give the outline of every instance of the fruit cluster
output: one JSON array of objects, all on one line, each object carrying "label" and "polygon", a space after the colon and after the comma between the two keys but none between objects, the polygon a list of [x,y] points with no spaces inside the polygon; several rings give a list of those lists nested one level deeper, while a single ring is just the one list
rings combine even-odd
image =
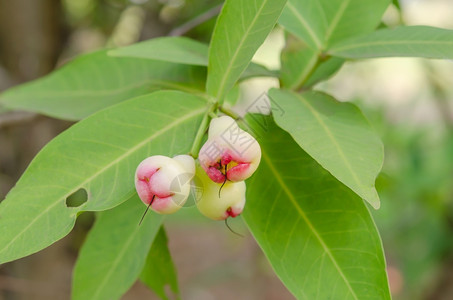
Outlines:
[{"label": "fruit cluster", "polygon": [[[235,217],[242,213],[245,203],[246,186],[244,180],[250,177],[258,167],[261,157],[261,150],[257,141],[248,133],[242,130],[232,118],[227,116],[211,119],[207,140],[200,150],[197,161],[190,155],[179,155],[172,158],[159,155],[149,157],[142,161],[137,168],[135,176],[135,185],[138,194],[143,203],[156,212],[163,214],[171,214],[180,209],[186,202],[192,189],[196,189],[200,197],[195,201],[200,212],[207,217],[216,220],[223,220],[229,217]],[[198,180],[193,180],[195,176]]]}]

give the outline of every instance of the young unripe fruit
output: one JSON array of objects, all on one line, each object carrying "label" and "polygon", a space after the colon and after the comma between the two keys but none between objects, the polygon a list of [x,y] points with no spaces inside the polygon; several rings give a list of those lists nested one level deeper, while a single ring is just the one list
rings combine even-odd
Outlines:
[{"label": "young unripe fruit", "polygon": [[254,173],[258,166],[261,158],[261,150],[257,141],[248,133],[241,129],[231,117],[223,116],[211,120],[207,141],[200,150],[199,155],[200,164],[211,180],[218,183],[222,183],[228,180],[233,182],[242,181],[250,177]]},{"label": "young unripe fruit", "polygon": [[143,203],[155,211],[162,214],[170,214],[175,212],[183,206],[189,196],[191,187],[190,182],[194,175],[195,171],[195,163],[193,157],[186,155],[181,155],[170,158],[165,156],[157,155],[149,157],[140,163],[136,170],[135,179],[135,186],[138,194]]},{"label": "young unripe fruit", "polygon": [[201,197],[196,204],[200,212],[207,217],[214,220],[224,220],[230,217],[235,217],[242,213],[246,199],[245,200],[246,185],[244,181],[236,182],[228,182],[223,186],[222,193],[219,195],[220,184],[213,182],[199,166],[197,169],[197,177],[200,181],[203,189]]}]

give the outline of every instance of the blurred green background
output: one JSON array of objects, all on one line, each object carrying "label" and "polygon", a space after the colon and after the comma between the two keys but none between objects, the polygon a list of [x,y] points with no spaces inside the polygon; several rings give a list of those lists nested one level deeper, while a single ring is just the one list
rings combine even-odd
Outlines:
[{"label": "blurred green background", "polygon": [[[348,62],[333,78],[315,87],[333,94],[342,101],[352,101],[359,106],[382,137],[385,147],[385,162],[377,184],[382,203],[380,211],[372,211],[381,234],[387,259],[391,288],[394,299],[453,299],[453,62],[402,58]],[[222,1],[193,0],[0,0],[0,90],[43,76],[75,56],[101,48],[127,45],[137,41],[165,35],[186,35],[207,43]],[[178,270],[183,299],[293,299],[273,273],[252,237],[240,238],[230,233],[222,223],[206,220],[193,209],[187,208],[181,213],[171,217],[167,225],[171,251]],[[95,216],[87,212],[80,217],[74,230],[69,236],[45,250],[26,258],[0,266],[0,299],[69,299],[71,274],[77,252]],[[25,112],[12,112],[0,107],[0,199],[4,198],[36,153],[51,139],[72,124]],[[392,27],[402,23],[410,25],[429,25],[453,29],[453,2],[449,0],[408,0],[396,2],[387,10],[381,26]],[[257,54],[254,60],[274,69],[279,67],[279,51],[284,45],[282,30],[277,27]],[[236,108],[245,107],[269,87],[279,84],[274,79],[256,78],[241,84],[241,99]],[[123,299],[157,299],[142,285],[137,283]],[[229,224],[242,234],[246,229],[239,217]]]}]

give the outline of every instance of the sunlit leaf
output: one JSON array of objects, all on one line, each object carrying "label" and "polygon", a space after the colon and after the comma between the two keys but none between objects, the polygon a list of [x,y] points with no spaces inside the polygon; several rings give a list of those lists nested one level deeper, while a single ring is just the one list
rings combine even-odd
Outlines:
[{"label": "sunlit leaf", "polygon": [[383,147],[379,138],[358,108],[349,103],[342,103],[324,94],[316,92],[307,92],[300,95],[292,92],[282,90],[272,89],[269,96],[279,105],[283,113],[275,114],[275,120],[278,125],[289,133],[304,150],[333,175],[376,208],[380,207],[379,198],[375,188],[375,180],[383,164]]},{"label": "sunlit leaf", "polygon": [[420,57],[440,59],[453,59],[453,30],[424,26],[405,26],[392,29],[383,29],[363,36],[355,37],[334,45],[329,49],[329,53],[336,56],[347,58],[364,58],[387,57]]},{"label": "sunlit leaf", "polygon": [[[188,153],[207,107],[203,98],[177,91],[162,91],[139,97],[125,102],[99,112],[73,126],[45,146],[32,162],[15,186],[0,204],[0,264],[28,255],[44,248],[66,235],[73,227],[77,214],[82,211],[97,211],[112,208],[129,198],[135,193],[134,182],[134,173],[137,165],[145,158],[154,154],[172,156],[178,154]],[[66,198],[80,189],[85,189],[89,200],[79,207],[69,208],[65,205]]]},{"label": "sunlit leaf", "polygon": [[391,0],[289,0],[278,22],[284,26],[287,30],[297,36],[314,49],[323,50],[332,44],[350,37],[372,31],[379,23],[381,18],[389,4]]},{"label": "sunlit leaf", "polygon": [[304,84],[309,77],[311,72],[315,67],[318,61],[318,51],[309,47],[302,41],[290,35],[286,40],[286,45],[281,54],[281,77],[282,87],[290,89],[296,89]]},{"label": "sunlit leaf", "polygon": [[163,217],[150,211],[139,227],[138,222],[146,207],[136,195],[124,203],[110,210],[101,212],[98,216],[94,226],[90,231],[80,253],[74,269],[72,295],[73,300],[79,299],[83,300],[88,299],[96,300],[103,299],[118,299],[132,286],[139,276],[146,260],[146,256],[159,230]]},{"label": "sunlit leaf", "polygon": [[209,52],[208,76],[206,85],[207,93],[218,99],[223,99],[226,94],[232,87],[249,64],[254,54],[270,32],[275,24],[287,0],[227,0],[218,18],[211,41]]},{"label": "sunlit leaf", "polygon": [[125,47],[112,50],[108,52],[109,55],[123,57],[136,57],[184,64],[193,65],[207,66],[208,62],[208,46],[200,42],[184,37],[159,37]]},{"label": "sunlit leaf", "polygon": [[353,299],[390,299],[381,241],[372,218],[363,201],[326,171],[301,149],[287,133],[268,120],[264,130],[258,138],[263,152],[262,160],[257,171],[247,183],[247,202],[243,215],[244,219],[261,248],[269,260],[277,275],[297,299],[323,300],[328,299],[348,300]]},{"label": "sunlit leaf", "polygon": [[200,92],[203,88],[206,72],[206,68],[137,58],[128,58],[108,57],[106,51],[98,51],[75,59],[58,70],[43,78],[9,89],[0,95],[0,104],[10,108],[18,109],[35,112],[66,120],[80,120],[99,110],[136,96],[146,94],[157,89],[174,89]]},{"label": "sunlit leaf", "polygon": [[179,291],[176,270],[171,257],[168,247],[168,240],[164,228],[161,227],[153,243],[146,260],[146,263],[140,276],[140,280],[144,283],[160,297],[165,300],[169,298],[166,293],[167,285],[174,295],[178,295]]}]

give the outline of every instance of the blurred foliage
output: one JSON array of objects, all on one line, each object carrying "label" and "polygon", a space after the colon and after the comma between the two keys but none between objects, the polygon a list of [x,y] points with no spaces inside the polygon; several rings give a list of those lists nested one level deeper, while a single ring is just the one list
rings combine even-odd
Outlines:
[{"label": "blurred foliage", "polygon": [[[71,26],[75,27],[82,26],[101,29],[107,35],[111,34],[121,14],[127,7],[134,6],[138,6],[142,8],[150,15],[157,14],[160,22],[174,28],[179,26],[203,14],[220,5],[224,1],[216,0],[120,0],[62,0],[64,5],[65,12],[67,19]],[[214,14],[209,20],[193,28],[187,35],[198,39],[205,42],[209,41],[212,30],[215,23]]]},{"label": "blurred foliage", "polygon": [[122,12],[128,5],[132,5],[132,1],[122,0],[63,0],[63,5],[68,22],[73,26],[80,26],[82,25],[92,27],[102,28],[107,33],[111,32]]},{"label": "blurred foliage", "polygon": [[444,261],[453,254],[453,219],[452,210],[453,180],[451,175],[453,171],[453,134],[447,128],[446,124],[440,118],[435,124],[420,124],[416,126],[388,121],[382,108],[372,108],[362,103],[359,104],[380,133],[385,146],[385,159],[382,172],[377,181],[377,186],[381,199],[382,204],[380,210],[372,211],[382,237],[387,258],[388,265],[399,271],[402,276],[402,287],[395,287],[394,299],[426,299],[421,297],[434,289]]}]

